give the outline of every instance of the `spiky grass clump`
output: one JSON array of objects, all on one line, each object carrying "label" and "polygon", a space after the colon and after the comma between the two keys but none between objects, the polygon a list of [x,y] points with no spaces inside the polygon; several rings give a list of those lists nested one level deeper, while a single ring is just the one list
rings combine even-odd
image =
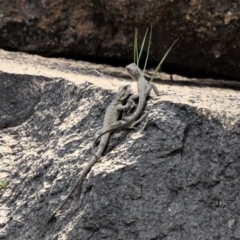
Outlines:
[{"label": "spiky grass clump", "polygon": [[[139,53],[138,50],[138,29],[136,28],[135,27],[134,44],[134,62],[138,67],[139,65],[139,63],[143,49],[145,45],[146,38],[148,33],[148,27],[147,29],[144,36],[141,46]],[[144,73],[147,63],[150,50],[151,41],[152,33],[152,26],[151,24],[149,39],[148,44],[147,55],[145,61],[143,72]]]},{"label": "spiky grass clump", "polygon": [[[135,28],[134,43],[134,62],[138,67],[141,56],[141,55],[143,51],[146,39],[148,32],[149,29],[146,30],[141,46],[140,51],[138,51],[138,30],[139,29]],[[154,79],[162,64],[169,53],[175,44],[179,39],[176,39],[174,42],[167,51],[159,63],[154,72],[150,80],[151,83]],[[148,44],[147,53],[145,61],[143,70],[143,74],[144,74],[146,67],[149,55],[151,42],[152,34],[152,26],[151,24],[150,31],[150,32]]]}]

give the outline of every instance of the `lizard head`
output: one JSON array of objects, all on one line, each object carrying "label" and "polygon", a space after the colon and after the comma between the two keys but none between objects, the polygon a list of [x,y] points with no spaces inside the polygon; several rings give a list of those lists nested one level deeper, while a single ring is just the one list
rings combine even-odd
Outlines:
[{"label": "lizard head", "polygon": [[128,73],[132,78],[132,79],[137,81],[139,77],[143,76],[142,75],[142,73],[141,69],[134,63],[132,63],[128,65],[127,64],[126,68],[128,72]]},{"label": "lizard head", "polygon": [[131,90],[131,86],[129,85],[123,85],[125,86],[120,86],[117,93],[118,97],[119,100],[122,101],[126,99],[127,99],[127,98],[130,94]]}]

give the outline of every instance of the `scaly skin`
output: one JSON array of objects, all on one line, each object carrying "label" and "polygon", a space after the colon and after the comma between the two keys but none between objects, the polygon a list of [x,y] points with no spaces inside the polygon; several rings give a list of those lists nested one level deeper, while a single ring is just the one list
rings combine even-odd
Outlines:
[{"label": "scaly skin", "polygon": [[[130,100],[125,106],[122,104],[127,98],[130,94],[131,89],[130,85],[126,85],[121,87],[120,87],[113,100],[110,105],[109,105],[105,114],[103,126],[103,128],[99,131],[104,132],[118,120],[120,113],[123,109],[125,109],[129,108],[132,103]],[[77,180],[75,184],[72,188],[70,192],[59,207],[54,211],[52,215],[47,219],[49,223],[54,216],[63,206],[72,194],[76,188],[85,178],[87,174],[91,169],[94,164],[99,160],[108,142],[109,137],[111,133],[109,131],[108,133],[101,137],[99,146],[97,152],[93,155],[91,159],[87,165],[83,170]]]},{"label": "scaly skin", "polygon": [[140,121],[141,121],[142,117],[141,119],[137,120],[143,111],[146,103],[147,98],[150,94],[152,88],[158,97],[160,94],[155,84],[151,83],[150,83],[145,79],[141,70],[135,63],[133,63],[126,66],[127,71],[134,81],[136,80],[138,85],[138,93],[137,95],[133,95],[129,98],[129,102],[133,101],[133,99],[135,99],[139,98],[139,102],[136,110],[134,114],[124,121],[124,120],[117,121],[114,125],[105,131],[102,131],[102,132],[95,140],[92,148],[94,153],[94,147],[99,139],[101,137],[105,134],[107,134],[118,129],[124,128],[126,127],[131,128]]}]

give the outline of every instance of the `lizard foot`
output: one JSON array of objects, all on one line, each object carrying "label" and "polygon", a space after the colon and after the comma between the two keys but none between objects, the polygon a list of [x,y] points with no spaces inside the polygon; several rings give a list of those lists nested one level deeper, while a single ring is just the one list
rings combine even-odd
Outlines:
[{"label": "lizard foot", "polygon": [[128,99],[128,103],[127,103],[129,106],[127,113],[128,115],[130,111],[137,106],[135,103],[132,99]]}]

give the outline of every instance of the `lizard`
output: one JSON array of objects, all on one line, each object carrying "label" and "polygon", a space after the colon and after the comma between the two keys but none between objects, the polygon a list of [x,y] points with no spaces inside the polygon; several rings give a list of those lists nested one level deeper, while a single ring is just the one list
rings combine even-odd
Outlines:
[{"label": "lizard", "polygon": [[137,81],[138,90],[138,94],[133,95],[129,97],[128,101],[133,101],[133,99],[139,99],[138,105],[136,111],[130,117],[125,120],[120,120],[114,123],[111,127],[106,130],[101,132],[97,137],[94,142],[92,148],[93,154],[94,152],[94,148],[97,142],[103,135],[121,128],[132,128],[140,121],[146,116],[144,114],[140,119],[139,117],[144,109],[146,102],[147,98],[150,94],[151,90],[153,89],[157,96],[161,96],[155,84],[148,82],[145,78],[141,70],[135,63],[132,63],[126,66],[126,68],[128,73],[134,81]]},{"label": "lizard", "polygon": [[[136,104],[132,100],[128,101],[127,104],[123,105],[123,103],[129,96],[131,91],[131,87],[130,85],[126,85],[124,86],[119,87],[118,91],[115,95],[114,98],[108,107],[105,114],[104,118],[103,127],[96,133],[98,136],[102,133],[100,132],[105,132],[109,127],[117,121],[122,110],[129,108],[132,104]],[[48,219],[47,222],[50,222],[51,220],[54,216],[64,205],[70,197],[76,188],[85,178],[88,173],[91,169],[94,164],[99,160],[103,153],[105,149],[108,142],[109,137],[111,133],[109,131],[108,134],[106,134],[100,138],[100,141],[97,152],[92,157],[86,166],[81,173],[76,182],[72,188],[69,193],[58,208],[56,209]]]}]

